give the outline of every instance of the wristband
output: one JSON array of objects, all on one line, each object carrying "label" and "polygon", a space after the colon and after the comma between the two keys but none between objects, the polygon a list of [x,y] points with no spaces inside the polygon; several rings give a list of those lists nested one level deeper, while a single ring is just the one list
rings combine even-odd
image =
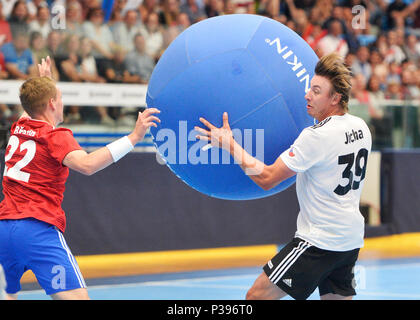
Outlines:
[{"label": "wristband", "polygon": [[114,161],[115,162],[116,162],[123,157],[128,153],[134,149],[134,147],[131,142],[127,135],[113,142],[106,145],[106,146],[110,152]]}]

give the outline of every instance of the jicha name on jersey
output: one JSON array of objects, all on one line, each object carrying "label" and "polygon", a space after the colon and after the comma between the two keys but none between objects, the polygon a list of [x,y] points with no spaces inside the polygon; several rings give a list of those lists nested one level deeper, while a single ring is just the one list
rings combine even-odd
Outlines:
[{"label": "jicha name on jersey", "polygon": [[348,144],[364,138],[363,133],[363,131],[359,129],[360,130],[356,130],[352,129],[352,131],[348,132],[345,133],[345,142],[343,143]]},{"label": "jicha name on jersey", "polygon": [[[363,133],[364,132],[360,129],[352,129],[351,131],[345,132],[345,142],[343,143],[348,144],[364,138]],[[318,123],[310,127],[313,129],[321,128],[324,125],[331,120],[331,117],[329,117]]]}]

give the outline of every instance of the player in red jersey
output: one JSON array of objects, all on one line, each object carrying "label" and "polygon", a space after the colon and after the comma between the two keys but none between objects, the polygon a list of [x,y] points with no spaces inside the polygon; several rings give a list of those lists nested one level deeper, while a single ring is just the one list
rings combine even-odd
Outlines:
[{"label": "player in red jersey", "polygon": [[20,278],[27,269],[32,270],[43,289],[54,299],[89,299],[85,283],[75,260],[63,237],[66,223],[65,214],[61,207],[66,181],[70,168],[83,174],[90,175],[105,168],[130,152],[136,144],[142,140],[148,128],[160,121],[157,115],[160,111],[152,107],[139,114],[134,130],[128,135],[90,153],[85,152],[74,138],[71,130],[57,127],[63,120],[63,105],[60,90],[51,78],[50,61],[49,57],[38,66],[40,77],[26,80],[20,88],[20,100],[25,111],[18,121],[12,125],[10,138],[6,149],[3,182],[4,199],[0,204],[0,263],[5,271],[7,286],[6,291],[9,298],[16,298],[20,287]]}]

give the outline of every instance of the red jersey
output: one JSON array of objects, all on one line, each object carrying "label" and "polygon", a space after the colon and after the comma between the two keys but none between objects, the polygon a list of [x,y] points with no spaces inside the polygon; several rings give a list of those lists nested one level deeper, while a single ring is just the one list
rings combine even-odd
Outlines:
[{"label": "red jersey", "polygon": [[4,199],[0,204],[0,219],[19,219],[31,217],[54,225],[64,233],[66,222],[65,214],[61,207],[65,189],[65,184],[70,170],[62,164],[63,159],[69,152],[82,149],[74,137],[71,130],[63,128],[55,128],[46,122],[28,118],[21,118],[11,126],[11,135],[6,149],[5,160],[5,169],[3,175],[3,187]]}]

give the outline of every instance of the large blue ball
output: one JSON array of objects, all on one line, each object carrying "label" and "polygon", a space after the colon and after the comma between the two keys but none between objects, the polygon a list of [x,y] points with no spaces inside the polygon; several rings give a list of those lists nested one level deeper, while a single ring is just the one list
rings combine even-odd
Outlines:
[{"label": "large blue ball", "polygon": [[[222,126],[222,113],[228,111],[231,128],[235,130],[235,138],[241,142],[247,151],[267,164],[272,164],[282,152],[290,146],[304,128],[313,124],[313,119],[307,114],[304,96],[309,87],[318,58],[306,42],[293,31],[277,21],[257,15],[234,14],[207,19],[193,25],[179,35],[165,51],[154,70],[149,83],[146,101],[148,107],[160,108],[161,125],[151,130],[158,152],[172,171],[189,186],[207,195],[223,199],[240,200],[261,198],[280,192],[295,182],[295,177],[290,178],[271,190],[265,192],[250,179],[225,151],[214,147],[204,152],[201,148],[206,142],[196,140],[194,126],[203,126],[198,117],[203,117],[218,127]],[[261,146],[262,134],[264,142]]]}]

